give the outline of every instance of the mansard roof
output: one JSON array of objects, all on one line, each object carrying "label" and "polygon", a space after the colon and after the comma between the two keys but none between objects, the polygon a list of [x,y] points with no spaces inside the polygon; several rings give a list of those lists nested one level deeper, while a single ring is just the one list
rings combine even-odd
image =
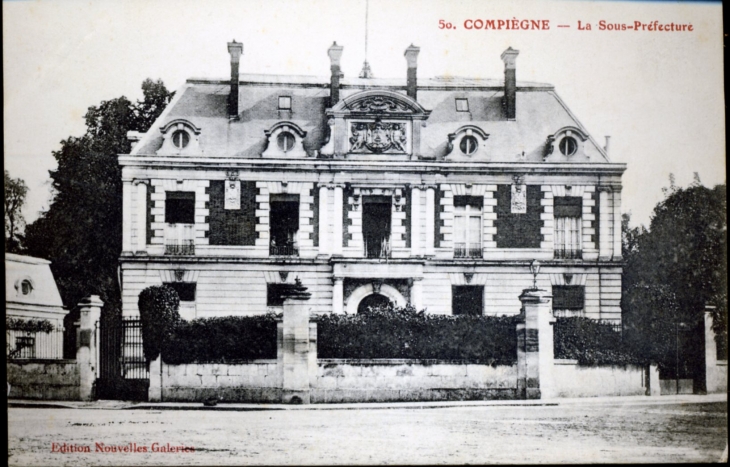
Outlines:
[{"label": "mansard roof", "polygon": [[[404,80],[343,78],[340,83],[340,102],[333,108],[329,107],[329,77],[255,75],[241,74],[239,81],[239,119],[230,122],[226,106],[231,83],[227,80],[191,79],[177,91],[175,98],[132,152],[133,156],[155,155],[164,141],[160,129],[173,120],[183,119],[201,129],[199,143],[203,155],[208,158],[260,158],[267,145],[266,131],[282,121],[291,122],[307,133],[302,145],[309,156],[314,157],[327,141],[329,129],[327,117],[366,96],[388,96],[410,106],[412,111],[426,116],[420,131],[420,151],[422,156],[442,161],[449,151],[449,136],[465,125],[476,126],[488,135],[488,162],[541,162],[546,160],[546,150],[562,128],[577,128],[584,134],[588,133],[548,83],[517,82],[516,119],[506,120],[503,110],[504,81],[500,79],[445,77],[418,80],[417,101],[407,96]],[[591,137],[582,143],[582,156],[569,162],[608,163],[606,153]],[[291,96],[291,110],[278,109],[279,96]],[[456,98],[468,100],[469,111],[457,111],[455,103]],[[551,161],[562,162],[553,155]]]}]

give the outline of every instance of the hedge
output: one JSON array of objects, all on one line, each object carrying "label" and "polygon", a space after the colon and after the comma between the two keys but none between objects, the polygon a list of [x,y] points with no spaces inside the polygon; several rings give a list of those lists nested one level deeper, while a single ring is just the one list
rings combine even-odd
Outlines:
[{"label": "hedge", "polygon": [[179,313],[179,296],[175,289],[166,285],[146,287],[138,296],[138,306],[142,328],[144,354],[147,361],[155,360],[160,354],[162,345],[169,336],[171,331],[181,320]]},{"label": "hedge", "polygon": [[612,324],[604,323],[589,318],[579,317],[570,317],[568,318],[557,318],[554,327],[554,354],[556,359],[576,359],[580,365],[608,365],[645,364],[644,358],[631,351],[624,343],[621,332],[614,330]]},{"label": "hedge", "polygon": [[399,308],[392,305],[355,315],[322,315],[317,318],[317,350],[319,358],[377,359],[382,358],[427,359],[459,360],[496,365],[511,365],[516,363],[517,354],[516,317],[468,316],[457,316],[430,314],[416,311],[413,307]]},{"label": "hedge", "polygon": [[37,333],[41,332],[45,333],[49,333],[54,330],[54,326],[49,320],[29,319],[6,317],[6,330],[20,331],[30,333]]},{"label": "hedge", "polygon": [[277,333],[276,314],[253,316],[236,316],[196,319],[192,321],[179,323],[174,327],[162,346],[162,358],[165,363],[172,364],[201,363],[221,363],[244,360],[261,359],[275,359],[277,355]]}]

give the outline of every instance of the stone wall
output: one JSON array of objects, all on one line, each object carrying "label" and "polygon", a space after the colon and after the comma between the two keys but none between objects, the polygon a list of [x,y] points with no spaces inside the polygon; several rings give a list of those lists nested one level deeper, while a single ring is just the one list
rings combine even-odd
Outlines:
[{"label": "stone wall", "polygon": [[624,367],[620,366],[579,366],[575,360],[555,360],[552,373],[554,388],[554,396],[560,398],[583,397],[618,396],[645,395],[648,389],[648,383],[646,379],[646,373],[644,368],[628,365]]},{"label": "stone wall", "polygon": [[75,360],[45,360],[36,359],[32,360],[12,360],[7,362],[7,380],[11,387],[8,398],[51,400],[80,400],[80,376],[79,367]]}]

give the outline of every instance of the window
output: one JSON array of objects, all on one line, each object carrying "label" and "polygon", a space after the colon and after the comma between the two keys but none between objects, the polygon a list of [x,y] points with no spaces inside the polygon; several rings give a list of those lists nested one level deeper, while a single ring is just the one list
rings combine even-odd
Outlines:
[{"label": "window", "polygon": [[33,287],[32,283],[28,280],[26,279],[21,282],[21,293],[24,295],[28,295],[32,292],[33,288]]},{"label": "window", "polygon": [[172,137],[173,145],[178,149],[182,149],[186,147],[189,143],[190,137],[187,131],[183,130],[178,130],[173,133]]},{"label": "window", "polygon": [[281,110],[291,110],[291,108],[292,100],[290,96],[279,96],[278,101],[278,109]]},{"label": "window", "polygon": [[555,230],[554,237],[554,249],[556,258],[569,259],[578,259],[582,257],[582,236],[581,221],[582,201],[582,197],[555,197],[554,202]]},{"label": "window", "polygon": [[272,307],[282,307],[284,300],[282,296],[282,292],[286,286],[286,284],[273,283],[269,283],[267,286],[267,306]]},{"label": "window", "polygon": [[177,292],[181,302],[194,302],[196,298],[196,283],[190,282],[170,282],[163,285],[169,286]]},{"label": "window", "polygon": [[584,311],[585,289],[583,286],[552,286],[554,316],[559,317],[582,316]]},{"label": "window", "polygon": [[454,201],[454,258],[478,257],[482,257],[482,245],[481,241],[482,233],[482,209],[483,199],[479,197],[463,196],[455,196]]},{"label": "window", "polygon": [[475,136],[467,135],[461,139],[460,144],[460,150],[466,155],[471,155],[475,153],[478,148],[478,142]]},{"label": "window", "polygon": [[566,156],[570,156],[576,153],[577,149],[577,142],[574,137],[566,136],[561,140],[559,144],[559,148],[561,153]]},{"label": "window", "polygon": [[279,256],[298,256],[299,207],[299,195],[291,195],[273,194],[270,198],[270,249],[269,254]]},{"label": "window", "polygon": [[195,224],[195,192],[182,192],[176,191],[174,192],[166,192],[165,211],[165,223],[174,224],[180,223],[185,224]]},{"label": "window", "polygon": [[294,146],[295,140],[294,135],[288,132],[281,132],[277,138],[277,144],[280,149],[285,152],[291,150]]},{"label": "window", "polygon": [[484,286],[452,286],[452,315],[462,315],[479,316],[483,314],[483,302]]},{"label": "window", "polygon": [[456,98],[455,100],[456,106],[456,110],[459,112],[468,112],[469,110],[468,99],[464,98]]}]

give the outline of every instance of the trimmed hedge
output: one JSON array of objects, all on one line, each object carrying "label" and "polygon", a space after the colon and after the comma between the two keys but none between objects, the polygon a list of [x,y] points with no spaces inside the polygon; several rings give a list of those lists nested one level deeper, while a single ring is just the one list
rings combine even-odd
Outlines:
[{"label": "trimmed hedge", "polygon": [[588,318],[580,317],[571,317],[567,318],[557,318],[554,327],[554,345],[555,359],[576,359],[580,365],[607,365],[646,364],[645,359],[636,355],[624,344],[621,332],[614,330],[612,324],[604,323]]},{"label": "trimmed hedge", "polygon": [[166,285],[146,287],[138,296],[138,306],[142,328],[144,354],[147,361],[155,360],[161,352],[161,348],[173,329],[181,320],[178,309],[180,301],[178,294],[173,288]]},{"label": "trimmed hedge", "polygon": [[516,363],[517,354],[516,317],[464,316],[436,315],[417,311],[411,306],[403,308],[391,306],[374,309],[355,315],[322,315],[317,318],[318,358],[341,358],[364,359],[391,358],[460,360],[497,365],[511,365]]},{"label": "trimmed hedge", "polygon": [[162,360],[169,364],[206,363],[220,363],[244,360],[263,359],[277,359],[277,326],[275,313],[255,316],[236,316],[196,319],[192,321],[179,323],[174,327],[162,346]]}]

